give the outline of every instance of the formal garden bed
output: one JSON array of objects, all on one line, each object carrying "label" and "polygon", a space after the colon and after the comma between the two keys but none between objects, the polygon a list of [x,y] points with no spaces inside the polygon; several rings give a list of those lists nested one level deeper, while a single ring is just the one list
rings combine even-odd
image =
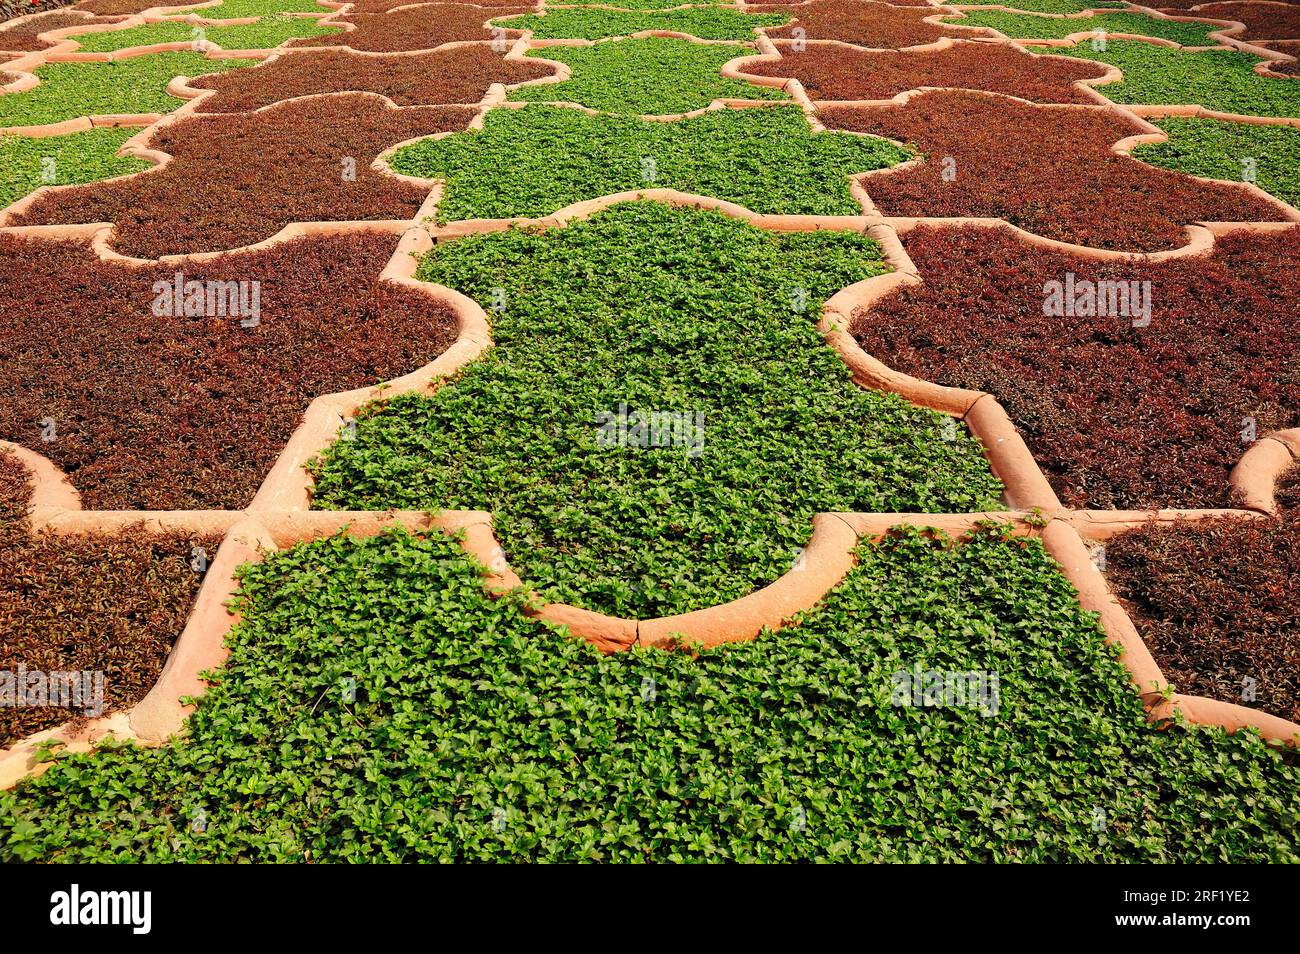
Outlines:
[{"label": "formal garden bed", "polygon": [[117,155],[123,144],[137,130],[110,127],[92,129],[63,136],[38,138],[23,136],[0,135],[0,209],[46,185],[79,184],[140,171],[149,167],[149,163],[136,157]]},{"label": "formal garden bed", "polygon": [[339,32],[339,28],[322,25],[314,18],[270,15],[251,23],[231,25],[198,25],[182,22],[151,23],[124,29],[72,36],[84,52],[112,52],[135,47],[174,43],[212,43],[224,50],[271,49],[292,38],[330,35]]},{"label": "formal garden bed", "polygon": [[1062,17],[1017,13],[1007,11],[970,9],[960,18],[952,18],[953,25],[991,29],[1013,39],[1062,39],[1079,33],[1126,34],[1159,38],[1184,46],[1214,46],[1218,42],[1209,34],[1226,29],[1222,25],[1154,17],[1130,11],[1101,12],[1085,17]]},{"label": "formal garden bed", "polygon": [[408,52],[434,49],[447,43],[465,41],[490,41],[497,37],[517,37],[518,33],[510,29],[497,32],[487,26],[487,20],[512,14],[531,12],[532,8],[526,5],[486,8],[468,4],[437,3],[412,6],[386,13],[354,13],[332,18],[331,22],[350,25],[356,28],[335,36],[290,41],[293,48],[331,46],[342,46],[366,52]]},{"label": "formal garden bed", "polygon": [[[793,17],[788,26],[768,27],[763,32],[772,39],[792,39],[799,35],[806,40],[833,40],[873,49],[896,49],[933,43],[946,36],[957,38],[972,35],[927,21],[937,16],[936,11],[925,6],[905,7],[872,0],[812,0],[788,10]],[[785,10],[783,6],[772,6],[771,10]]]},{"label": "formal garden bed", "polygon": [[680,9],[656,11],[625,11],[571,7],[549,8],[545,13],[506,17],[493,21],[499,27],[530,31],[533,39],[599,40],[650,31],[660,31],[684,34],[704,40],[752,40],[757,28],[778,26],[790,22],[790,17],[781,13],[749,13],[726,7],[699,6]]},{"label": "formal garden bed", "polygon": [[1202,177],[1225,180],[1247,180],[1289,204],[1300,208],[1300,130],[1294,127],[1237,123],[1211,119],[1170,118],[1155,121],[1155,125],[1170,138],[1165,143],[1140,145],[1133,152],[1134,157],[1148,163],[1185,172]]}]

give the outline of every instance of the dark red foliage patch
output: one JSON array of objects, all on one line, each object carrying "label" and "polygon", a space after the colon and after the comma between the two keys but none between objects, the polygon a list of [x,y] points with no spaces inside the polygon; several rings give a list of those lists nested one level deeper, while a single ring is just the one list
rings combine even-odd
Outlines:
[{"label": "dark red foliage patch", "polygon": [[64,11],[56,11],[42,15],[23,19],[15,23],[0,26],[0,51],[35,51],[47,48],[50,44],[38,40],[37,36],[41,33],[78,26],[85,26],[100,23],[109,23],[121,21],[122,17],[103,17],[92,19]]},{"label": "dark red foliage patch", "polygon": [[1300,721],[1300,512],[1291,511],[1276,521],[1251,522],[1231,520],[1169,528],[1145,528],[1120,535],[1106,543],[1107,577],[1169,681],[1183,694],[1201,695],[1266,711],[1282,718]]},{"label": "dark red foliage patch", "polygon": [[873,175],[864,180],[869,195],[885,215],[920,217],[1000,217],[1028,231],[1070,243],[1113,249],[1149,251],[1185,245],[1184,225],[1198,221],[1278,221],[1282,214],[1271,204],[1231,185],[1203,183],[1181,173],[1158,169],[1110,151],[1114,142],[1141,130],[1132,121],[1104,107],[1088,109],[1029,105],[1005,97],[955,91],[935,91],[911,98],[905,106],[827,107],[818,113],[826,126],[882,136],[911,144],[928,158],[920,165]]},{"label": "dark red foliage patch", "polygon": [[745,66],[750,75],[797,78],[812,100],[882,100],[921,87],[961,88],[1005,93],[1040,103],[1089,103],[1094,102],[1074,87],[1075,81],[1103,77],[1106,66],[1070,58],[1030,55],[1016,46],[961,42],[939,51],[857,51],[835,46],[811,45],[796,53],[788,42],[777,44],[782,53],[782,60]]},{"label": "dark red foliage patch", "polygon": [[[81,0],[73,6],[74,9],[104,16],[128,15],[141,13],[149,9],[162,5],[169,0]],[[205,11],[192,11],[198,15],[203,16]],[[182,4],[185,0],[176,0],[175,6]],[[322,12],[328,12],[327,8],[321,7]],[[193,0],[197,3],[201,0]]]},{"label": "dark red foliage patch", "polygon": [[[351,14],[360,14],[383,13],[400,6],[412,6],[412,0],[351,0]],[[478,0],[473,6],[491,8],[495,11],[499,8],[506,7],[520,7],[520,0]],[[493,12],[492,16],[505,15],[500,12]],[[528,10],[536,9],[529,5]]]},{"label": "dark red foliage patch", "polygon": [[361,91],[385,95],[399,105],[475,104],[481,100],[492,83],[514,84],[551,75],[554,69],[536,61],[508,61],[488,45],[474,45],[415,55],[365,56],[346,52],[325,50],[289,53],[256,68],[209,75],[191,82],[195,87],[220,91],[202,103],[202,113],[228,113],[254,110],[289,98],[334,92]]},{"label": "dark red foliage patch", "polygon": [[764,31],[771,39],[792,38],[796,28],[803,29],[805,38],[812,40],[838,40],[873,49],[897,49],[934,42],[945,36],[974,36],[973,31],[958,31],[923,22],[925,18],[934,16],[939,12],[929,7],[900,7],[873,0],[813,0],[796,11],[780,6],[750,8],[756,12],[785,12],[796,15],[791,24],[783,27],[769,28]]},{"label": "dark red foliage patch", "polygon": [[474,110],[450,106],[393,108],[374,95],[357,94],[293,102],[254,114],[202,116],[160,129],[150,144],[174,157],[165,167],[121,181],[97,183],[58,190],[39,200],[13,224],[114,222],[117,230],[111,244],[120,253],[143,258],[238,248],[270,237],[291,222],[413,219],[429,190],[371,170],[370,164],[379,153],[401,141],[440,132],[464,130]]},{"label": "dark red foliage patch", "polygon": [[1235,34],[1234,38],[1243,40],[1266,39],[1300,39],[1300,6],[1287,6],[1270,3],[1243,2],[1233,0],[1228,2],[1206,4],[1195,11],[1195,15],[1213,19],[1239,21],[1247,27],[1244,34]]},{"label": "dark red foliage patch", "polygon": [[[103,262],[86,247],[74,242],[24,242],[8,235],[0,238],[0,436],[34,449],[66,471],[88,509],[239,509],[247,506],[313,397],[388,380],[429,363],[456,338],[456,324],[451,311],[416,291],[376,282],[396,246],[396,236],[376,233],[302,239],[259,252],[234,254],[182,268],[184,281],[260,281],[260,325],[244,329],[236,317],[156,317],[154,282],[173,282],[177,267],[130,268]],[[43,441],[42,419],[53,421],[54,440]]]},{"label": "dark red foliage patch", "polygon": [[[1231,504],[1227,474],[1247,448],[1242,436],[1252,418],[1257,435],[1300,424],[1300,228],[1262,237],[1239,233],[1219,240],[1213,255],[1155,263],[1098,263],[1026,245],[1004,228],[921,228],[904,239],[924,281],[854,314],[853,334],[865,350],[890,366],[925,380],[992,392],[1006,408],[1063,501],[1074,507],[1137,509],[1157,507],[1213,508]],[[1150,282],[1150,325],[1133,328],[1136,310],[1125,316],[1044,316],[1050,282],[1066,283],[1072,274],[1075,282]]]},{"label": "dark red foliage patch", "polygon": [[1290,75],[1300,74],[1300,40],[1285,40],[1283,41],[1276,41],[1261,45],[1278,52],[1283,53],[1295,58],[1289,61],[1271,63],[1269,69],[1274,72]]},{"label": "dark red foliage patch", "polygon": [[[356,14],[340,18],[339,22],[354,23],[358,29],[346,33],[292,40],[287,45],[293,47],[343,46],[368,52],[392,52],[429,50],[448,42],[470,40],[492,40],[495,34],[486,25],[488,20],[513,14],[532,12],[533,6],[498,7],[488,8],[464,4],[449,3],[421,5],[382,14]],[[504,30],[501,35],[511,39],[522,35],[519,30]]]},{"label": "dark red foliage patch", "polygon": [[[214,556],[220,539],[179,534],[151,535],[136,529],[110,535],[60,536],[47,533],[31,534],[23,517],[31,494],[26,472],[13,456],[0,452],[0,673],[102,673],[103,713],[131,706],[143,698],[156,681],[174,643],[182,631],[203,577],[189,565],[195,547],[202,547],[208,560]],[[66,721],[83,719],[94,699],[80,699],[83,708],[44,705],[0,706],[0,747]]]}]

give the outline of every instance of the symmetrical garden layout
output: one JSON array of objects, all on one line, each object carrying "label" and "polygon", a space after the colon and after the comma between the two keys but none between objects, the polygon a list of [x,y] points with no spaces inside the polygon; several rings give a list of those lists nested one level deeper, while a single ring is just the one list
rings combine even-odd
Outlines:
[{"label": "symmetrical garden layout", "polygon": [[747,4],[229,0],[162,8],[144,0],[86,0],[0,25],[0,747],[0,858],[43,861],[628,860],[1300,861],[1300,144],[1300,5],[1254,0],[1155,9],[1120,2],[1026,0],[986,6],[843,0]]}]

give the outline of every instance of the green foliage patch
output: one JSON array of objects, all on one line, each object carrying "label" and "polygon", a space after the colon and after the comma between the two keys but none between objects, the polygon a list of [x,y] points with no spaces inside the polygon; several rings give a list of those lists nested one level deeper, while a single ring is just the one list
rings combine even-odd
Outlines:
[{"label": "green foliage patch", "polygon": [[[116,153],[127,139],[139,130],[131,128],[110,127],[53,137],[0,136],[0,210],[44,185],[79,184],[139,171],[149,167],[150,163],[135,157],[118,157]],[[47,169],[53,177],[47,177]]]},{"label": "green foliage patch", "polygon": [[750,108],[709,112],[691,119],[665,123],[609,115],[591,116],[574,109],[540,106],[489,111],[483,130],[421,141],[396,152],[391,168],[407,175],[443,179],[447,184],[438,212],[441,221],[478,218],[542,216],[577,201],[639,188],[661,187],[733,201],[759,213],[857,215],[862,211],[850,193],[846,176],[894,165],[912,156],[886,140],[839,133],[813,133],[798,107]]},{"label": "green foliage patch", "polygon": [[1117,103],[1151,105],[1199,105],[1209,109],[1233,114],[1275,117],[1300,117],[1300,83],[1293,79],[1262,76],[1252,71],[1260,58],[1230,48],[1191,52],[1138,41],[1110,40],[1103,51],[1095,50],[1086,42],[1050,51],[1054,55],[1068,55],[1118,66],[1124,75],[1122,82],[1097,87],[1103,95]]},{"label": "green foliage patch", "polygon": [[[153,750],[130,747],[62,759],[47,772],[0,797],[0,859],[48,861],[779,861],[1256,862],[1297,861],[1296,769],[1254,736],[1201,728],[1148,726],[1124,673],[1040,546],[989,527],[958,547],[911,530],[859,550],[860,563],[824,604],[781,633],[699,654],[639,650],[606,657],[580,641],[539,630],[511,600],[484,597],[475,566],[446,538],[393,533],[362,541],[334,538],[292,548],[242,570],[242,622],[231,635],[231,657],[189,723],[187,738]],[[996,673],[996,716],[983,707],[895,705],[896,672]]]},{"label": "green foliage patch", "polygon": [[1152,164],[1208,178],[1242,181],[1252,174],[1256,185],[1292,205],[1300,206],[1300,129],[1286,126],[1257,125],[1198,118],[1168,118],[1154,121],[1170,138],[1166,143],[1137,146],[1133,153],[1135,157]]},{"label": "green foliage patch", "polygon": [[339,31],[336,27],[321,26],[316,18],[277,16],[272,14],[254,23],[220,26],[174,22],[152,23],[122,30],[87,34],[76,38],[84,51],[110,52],[134,47],[165,43],[192,42],[202,38],[227,50],[272,49],[292,38],[317,36]]},{"label": "green foliage patch", "polygon": [[778,14],[747,14],[731,8],[697,7],[657,12],[637,12],[599,8],[561,8],[551,8],[545,15],[529,14],[499,19],[495,24],[509,29],[534,30],[534,39],[576,39],[597,40],[625,36],[644,31],[659,30],[683,33],[702,39],[723,40],[747,40],[753,38],[755,28],[784,25],[791,18]]},{"label": "green foliage patch", "polygon": [[167,52],[105,62],[66,62],[48,63],[35,69],[41,84],[28,92],[0,95],[0,127],[50,124],[83,116],[122,114],[168,113],[180,107],[184,102],[167,94],[166,87],[174,76],[196,77],[251,65],[255,61],[235,59],[210,59],[201,54],[189,52]]},{"label": "green foliage patch", "polygon": [[[494,349],[432,395],[401,396],[360,415],[355,438],[334,444],[315,468],[317,506],[347,509],[489,509],[510,564],[548,598],[639,618],[689,611],[735,599],[782,575],[796,563],[817,511],[970,512],[997,506],[1000,490],[975,439],[940,415],[914,407],[896,396],[860,389],[813,326],[821,303],[840,288],[888,270],[874,241],[859,233],[770,234],[716,214],[637,201],[613,207],[587,221],[538,235],[517,230],[440,243],[423,262],[418,277],[465,292],[494,314]],[[600,427],[602,413],[617,415],[622,405],[631,413],[666,412],[680,415],[684,438],[700,430],[703,440],[639,447]]]},{"label": "green foliage patch", "polygon": [[1115,0],[992,0],[987,6],[1003,6],[1031,13],[1070,14],[1084,12],[1091,9],[1121,7],[1125,5]]},{"label": "green foliage patch", "polygon": [[1210,32],[1222,28],[1217,25],[1161,19],[1128,11],[1103,13],[1081,18],[1061,18],[994,10],[967,10],[965,17],[951,19],[955,25],[994,29],[1013,39],[1062,39],[1071,34],[1101,30],[1111,34],[1131,34],[1163,38],[1184,46],[1213,46],[1217,42],[1208,36]]},{"label": "green foliage patch", "polygon": [[[217,6],[190,11],[195,15],[211,20],[270,16],[285,13],[318,13],[323,16],[333,12],[314,0],[225,0]],[[176,15],[180,16],[184,11],[177,11]]]},{"label": "green foliage patch", "polygon": [[780,100],[788,97],[780,90],[722,77],[719,70],[727,61],[755,52],[748,48],[726,44],[700,44],[681,39],[649,38],[613,40],[586,47],[553,47],[530,51],[529,55],[562,62],[573,68],[573,76],[565,82],[523,87],[510,93],[512,100],[542,102],[564,101],[611,113],[650,115],[679,114],[707,106],[715,99]]}]

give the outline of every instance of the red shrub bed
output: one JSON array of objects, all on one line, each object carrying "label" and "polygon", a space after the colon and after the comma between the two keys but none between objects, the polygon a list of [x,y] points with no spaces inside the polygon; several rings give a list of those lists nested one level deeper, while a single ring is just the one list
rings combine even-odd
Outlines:
[{"label": "red shrub bed", "polygon": [[[855,313],[852,333],[867,352],[900,371],[937,383],[989,391],[1004,405],[1064,503],[1074,507],[1136,509],[1159,507],[1213,508],[1231,504],[1228,474],[1247,447],[1242,435],[1253,423],[1256,434],[1300,425],[1300,382],[1295,355],[1300,352],[1300,228],[1267,236],[1239,233],[1219,240],[1213,255],[1156,263],[1124,262],[1098,263],[1030,246],[1004,228],[916,228],[904,241],[925,282]],[[1072,315],[1045,316],[1049,291],[1072,280],[1077,301],[1091,282],[1149,282],[1149,326],[1139,327],[1142,309],[1131,306],[1129,315],[1085,315],[1087,302]]]},{"label": "red shrub bed", "polygon": [[[105,262],[76,242],[23,242],[9,235],[0,241],[0,387],[0,437],[35,449],[66,471],[88,509],[239,509],[247,506],[313,397],[385,381],[429,363],[456,338],[455,315],[416,291],[376,283],[398,239],[383,233],[301,239],[255,253],[240,253],[185,267],[131,268]],[[178,270],[186,281],[260,282],[260,324],[246,329],[238,317],[162,317],[155,315],[156,281],[172,287]]]},{"label": "red shrub bed", "polygon": [[[350,0],[351,4],[350,14],[359,14],[384,13],[400,6],[412,6],[412,0]],[[498,8],[507,7],[520,7],[520,0],[479,0],[473,6],[490,8],[494,11]],[[505,15],[499,12],[493,12],[491,16]],[[536,9],[532,6],[528,6],[529,10]]]},{"label": "red shrub bed", "polygon": [[1275,521],[1252,522],[1229,520],[1170,528],[1145,528],[1115,537],[1106,544],[1106,575],[1166,676],[1179,692],[1209,697],[1265,711],[1300,722],[1300,512],[1294,510]]},{"label": "red shrub bed", "polygon": [[27,697],[28,705],[0,705],[0,747],[59,724],[131,706],[143,698],[156,681],[174,643],[184,627],[203,577],[189,563],[199,546],[210,561],[220,539],[176,533],[154,536],[135,529],[109,535],[61,536],[45,533],[31,534],[23,517],[31,494],[26,471],[13,456],[0,452],[0,671],[31,691],[43,687],[48,694],[52,673],[99,673],[102,707],[97,714],[96,677],[90,676],[89,696],[73,697],[78,707],[38,704],[49,699]]},{"label": "red shrub bed", "polygon": [[937,91],[912,97],[907,104],[872,107],[827,107],[818,113],[826,126],[882,136],[911,144],[928,158],[921,165],[872,175],[865,180],[867,191],[884,215],[920,217],[1001,217],[1033,233],[1071,243],[1104,248],[1146,251],[1185,245],[1184,225],[1198,221],[1271,221],[1282,217],[1273,205],[1232,185],[1203,183],[1181,173],[1157,169],[1111,151],[1113,142],[1140,131],[1131,120],[1110,109],[1029,105],[1009,98],[956,91]]},{"label": "red shrub bed", "polygon": [[1234,35],[1236,39],[1246,40],[1263,39],[1300,39],[1300,6],[1285,6],[1272,3],[1241,2],[1234,0],[1231,2],[1209,3],[1194,11],[1194,15],[1213,19],[1238,21],[1246,25],[1246,33]]},{"label": "red shrub bed", "polygon": [[[72,7],[77,10],[103,16],[112,16],[138,14],[154,7],[160,6],[169,0],[81,0]],[[180,5],[185,0],[176,0],[175,5]],[[322,7],[322,12],[327,12],[327,8]],[[203,11],[195,11],[201,16]]]},{"label": "red shrub bed", "polygon": [[797,78],[812,100],[882,100],[919,87],[948,87],[1006,93],[1037,102],[1064,103],[1089,103],[1093,101],[1074,88],[1075,81],[1105,76],[1106,66],[1067,58],[1030,55],[1015,46],[962,42],[940,51],[858,51],[832,46],[810,45],[802,52],[794,52],[788,44],[780,44],[782,60],[745,66],[745,71],[752,75]]},{"label": "red shrub bed", "polygon": [[385,95],[399,105],[475,104],[481,100],[493,82],[512,84],[552,75],[552,68],[537,62],[509,61],[486,45],[473,45],[419,55],[365,56],[339,51],[303,51],[287,54],[257,68],[210,75],[191,82],[195,87],[220,91],[200,105],[203,113],[225,113],[251,111],[289,98],[334,92],[361,91]]},{"label": "red shrub bed", "polygon": [[465,128],[474,111],[463,107],[417,107],[394,109],[373,95],[359,94],[288,103],[261,113],[196,117],[161,129],[150,144],[174,157],[165,167],[117,182],[96,183],[58,190],[39,199],[14,224],[113,222],[117,228],[112,247],[124,254],[145,258],[237,248],[268,238],[291,222],[402,219],[414,218],[428,190],[370,169],[370,162],[388,147],[411,138]]},{"label": "red shrub bed", "polygon": [[40,16],[22,20],[12,24],[0,26],[0,51],[12,51],[27,52],[40,50],[52,45],[38,40],[37,36],[41,33],[78,26],[85,26],[97,23],[108,23],[120,21],[121,17],[103,17],[92,20],[86,17],[62,11],[57,11]]},{"label": "red shrub bed", "polygon": [[794,11],[782,6],[752,8],[754,12],[786,12],[795,16],[788,26],[765,29],[765,33],[772,39],[791,38],[796,27],[802,29],[807,40],[838,40],[873,49],[894,49],[931,43],[945,36],[975,36],[972,31],[956,31],[922,21],[939,13],[930,7],[900,7],[874,0],[814,0]]},{"label": "red shrub bed", "polygon": [[[339,22],[350,22],[358,29],[346,33],[292,40],[286,45],[295,47],[343,46],[368,52],[394,52],[428,50],[453,41],[494,39],[493,31],[486,26],[487,20],[512,14],[533,12],[533,6],[498,7],[488,8],[466,4],[441,3],[422,5],[383,14],[360,13],[342,18]],[[513,39],[522,35],[518,30],[504,30],[502,36]]]}]

